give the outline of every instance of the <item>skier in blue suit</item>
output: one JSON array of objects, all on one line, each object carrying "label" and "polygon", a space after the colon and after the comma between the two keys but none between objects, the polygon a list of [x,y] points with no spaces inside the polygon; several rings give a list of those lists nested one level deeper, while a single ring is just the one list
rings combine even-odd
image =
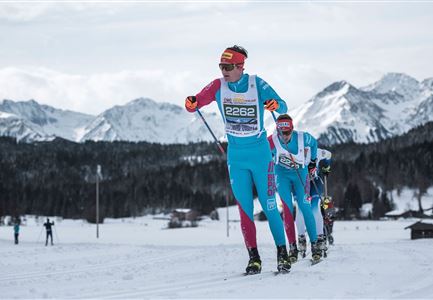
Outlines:
[{"label": "skier in blue suit", "polygon": [[297,200],[297,205],[304,215],[306,220],[307,230],[310,238],[312,251],[312,258],[316,261],[320,259],[321,253],[317,240],[317,234],[315,220],[311,208],[311,198],[309,195],[309,185],[308,174],[314,173],[316,168],[317,152],[317,140],[307,132],[293,131],[293,119],[288,114],[283,114],[278,117],[276,130],[268,139],[274,155],[276,165],[275,169],[276,175],[277,189],[283,204],[285,226],[290,248],[290,258],[292,262],[297,261],[298,250],[296,244],[293,216],[293,195],[295,195]]},{"label": "skier in blue suit", "polygon": [[[312,175],[313,180],[310,182],[310,186],[311,206],[315,220],[316,224],[316,229],[318,236],[318,240],[319,246],[321,250],[326,251],[326,243],[324,237],[324,226],[323,217],[321,211],[321,199],[323,192],[323,177],[328,175],[330,171],[330,166],[332,154],[328,150],[317,148],[317,160],[316,165],[318,172]],[[296,221],[296,226],[298,230],[298,240],[301,241],[305,240],[304,233],[305,235],[305,228],[306,226],[302,211],[297,214]]]},{"label": "skier in blue suit", "polygon": [[267,218],[277,249],[277,267],[279,271],[288,271],[291,267],[287,251],[283,224],[277,206],[275,195],[275,185],[274,166],[263,122],[264,110],[275,111],[283,114],[287,109],[286,103],[278,95],[269,84],[259,77],[255,75],[244,74],[244,63],[248,53],[244,48],[237,46],[226,48],[221,57],[219,66],[223,77],[213,81],[200,92],[194,96],[188,96],[185,101],[186,109],[190,112],[195,112],[196,108],[200,108],[216,100],[224,122],[228,141],[228,147],[227,160],[232,190],[239,208],[242,231],[249,256],[249,260],[246,270],[246,274],[256,274],[261,272],[261,261],[257,247],[256,232],[253,213],[253,185],[255,185],[260,203]]}]

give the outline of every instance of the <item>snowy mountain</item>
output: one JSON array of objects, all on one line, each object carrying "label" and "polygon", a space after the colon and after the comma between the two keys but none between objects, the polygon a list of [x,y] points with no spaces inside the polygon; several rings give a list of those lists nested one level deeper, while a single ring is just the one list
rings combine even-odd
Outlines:
[{"label": "snowy mountain", "polygon": [[[100,141],[145,141],[159,143],[183,143],[203,141],[211,141],[213,138],[196,114],[188,113],[183,107],[166,103],[158,103],[150,99],[139,98],[121,106],[116,106],[95,117],[95,116],[64,110],[57,109],[50,106],[40,104],[33,100],[18,102],[7,100],[0,101],[0,136],[10,136],[15,137],[20,141],[30,142],[35,141],[49,141],[59,137],[78,142],[89,140]],[[202,113],[218,139],[224,138],[224,129],[221,117],[215,113]]]},{"label": "snowy mountain", "polygon": [[[307,131],[318,137],[323,144],[332,144],[348,142],[367,143],[381,140],[404,133],[414,127],[433,120],[433,78],[428,78],[420,82],[409,76],[399,73],[389,73],[377,82],[359,89],[346,81],[334,82],[301,106],[288,112],[294,118],[296,129]],[[140,98],[123,105],[111,108],[96,116],[58,109],[45,105],[40,105],[36,101],[16,102],[7,99],[0,102],[0,135],[14,136],[19,140],[30,141],[52,140],[57,136],[80,143],[87,140],[102,141],[145,141],[159,143],[184,143],[202,141],[212,141],[212,137],[197,115],[186,112],[183,107],[173,104],[156,102],[150,99]],[[218,139],[223,139],[224,134],[223,122],[218,113],[203,114]],[[275,127],[273,119],[267,114],[265,126],[270,133]]]},{"label": "snowy mountain", "polygon": [[0,111],[0,136],[11,136],[15,137],[19,140],[26,141],[39,141],[50,140],[50,137],[45,134],[41,129],[35,126],[26,120],[19,117],[17,115],[3,112]]},{"label": "snowy mountain", "polygon": [[0,104],[0,135],[12,136],[21,141],[46,141],[53,140],[56,136],[71,140],[76,140],[80,138],[81,132],[83,127],[95,117],[81,113],[57,109],[47,105],[41,105],[34,100],[15,102],[11,100],[3,100]]},{"label": "snowy mountain", "polygon": [[[137,142],[142,141],[161,143],[182,143],[195,142],[205,140],[210,141],[212,138],[208,131],[202,123],[202,121],[197,119],[197,115],[189,113],[183,108],[174,104],[162,103],[158,103],[150,99],[140,98],[121,106],[116,106],[107,110],[95,118],[85,129],[85,133],[80,141],[90,140],[99,141],[117,141],[124,140]],[[221,117],[215,113],[210,114],[204,114],[204,116],[218,138],[223,138],[224,134]]]},{"label": "snowy mountain", "polygon": [[364,88],[357,88],[345,81],[336,82],[327,87],[311,99],[307,103],[291,112],[295,122],[295,126],[300,130],[307,131],[318,137],[323,144],[334,144],[352,141],[358,143],[367,143],[385,139],[405,132],[414,127],[433,120],[433,96],[432,79],[427,79],[422,82],[403,74],[391,73],[385,75],[382,79]]},{"label": "snowy mountain", "polygon": [[382,77],[379,81],[365,87],[361,88],[361,90],[366,91],[372,91],[381,94],[391,93],[394,92],[402,96],[403,96],[404,101],[409,101],[419,97],[423,93],[423,88],[422,84],[412,77],[399,73],[388,73]]}]

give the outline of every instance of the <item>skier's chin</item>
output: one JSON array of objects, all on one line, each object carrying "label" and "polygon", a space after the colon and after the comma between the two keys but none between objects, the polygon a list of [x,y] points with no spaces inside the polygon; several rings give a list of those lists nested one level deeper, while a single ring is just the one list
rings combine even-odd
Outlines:
[{"label": "skier's chin", "polygon": [[235,80],[232,76],[228,75],[224,75],[224,78],[226,82],[235,82],[238,80]]}]

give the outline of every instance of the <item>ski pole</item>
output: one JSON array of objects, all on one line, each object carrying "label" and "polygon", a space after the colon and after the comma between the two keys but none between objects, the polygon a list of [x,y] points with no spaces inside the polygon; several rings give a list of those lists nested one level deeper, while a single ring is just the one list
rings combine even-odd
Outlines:
[{"label": "ski pole", "polygon": [[54,231],[56,236],[57,242],[58,243],[60,243],[60,241],[57,234],[56,228],[54,226]]},{"label": "ski pole", "polygon": [[324,178],[324,186],[325,198],[328,198],[328,191],[327,180],[327,176],[325,173]]},{"label": "ski pole", "polygon": [[[307,192],[307,189],[305,184],[304,183],[297,167],[297,164],[294,159],[291,153],[289,153],[289,157],[293,164],[294,164],[296,173],[298,177],[298,178],[304,189],[305,194],[309,195],[309,192]],[[280,136],[282,136],[281,130],[278,128],[277,119],[275,116],[274,112],[271,112],[273,118],[276,124],[277,129]],[[288,143],[283,140],[284,143],[287,149],[288,149]]]},{"label": "ski pole", "polygon": [[40,232],[36,243],[38,243],[40,239],[41,233],[42,235],[43,227],[42,225],[41,230]]},{"label": "ski pole", "polygon": [[[215,141],[222,155],[227,159],[227,156],[225,151],[221,144],[216,137],[210,127],[201,113],[198,107],[197,106],[196,111],[207,128],[211,134]],[[226,203],[226,208],[227,226],[226,224],[227,230],[227,237],[229,237],[229,195],[230,191],[229,187],[227,187],[228,193],[227,192]]]},{"label": "ski pole", "polygon": [[319,195],[320,203],[323,203],[323,200],[319,192],[319,190],[315,182],[315,178],[310,178],[310,180],[313,184],[316,190],[318,197]]},{"label": "ski pole", "polygon": [[219,149],[223,155],[226,155],[226,153],[224,149],[221,144],[216,137],[205,119],[200,111],[198,107],[197,106],[196,111],[207,128],[208,130],[211,134],[217,145]]}]

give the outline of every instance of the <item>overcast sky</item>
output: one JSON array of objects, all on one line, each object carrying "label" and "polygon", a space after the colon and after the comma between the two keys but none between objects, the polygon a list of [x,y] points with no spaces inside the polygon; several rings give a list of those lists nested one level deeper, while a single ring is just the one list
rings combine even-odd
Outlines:
[{"label": "overcast sky", "polygon": [[227,46],[238,44],[250,51],[245,67],[248,73],[257,74],[268,82],[287,103],[290,109],[300,105],[333,82],[344,79],[357,86],[363,86],[378,80],[387,72],[402,72],[421,80],[433,76],[433,3],[419,2],[354,2],[347,4],[339,2],[315,3],[290,2],[235,2],[228,1],[186,2],[98,2],[87,3],[37,2],[22,3],[0,3],[0,99],[25,100],[34,99],[41,103],[91,114],[98,114],[114,105],[121,105],[140,97],[148,97],[160,102],[168,102],[182,105],[186,96],[197,92],[211,81],[221,76],[218,65],[220,55]]}]

